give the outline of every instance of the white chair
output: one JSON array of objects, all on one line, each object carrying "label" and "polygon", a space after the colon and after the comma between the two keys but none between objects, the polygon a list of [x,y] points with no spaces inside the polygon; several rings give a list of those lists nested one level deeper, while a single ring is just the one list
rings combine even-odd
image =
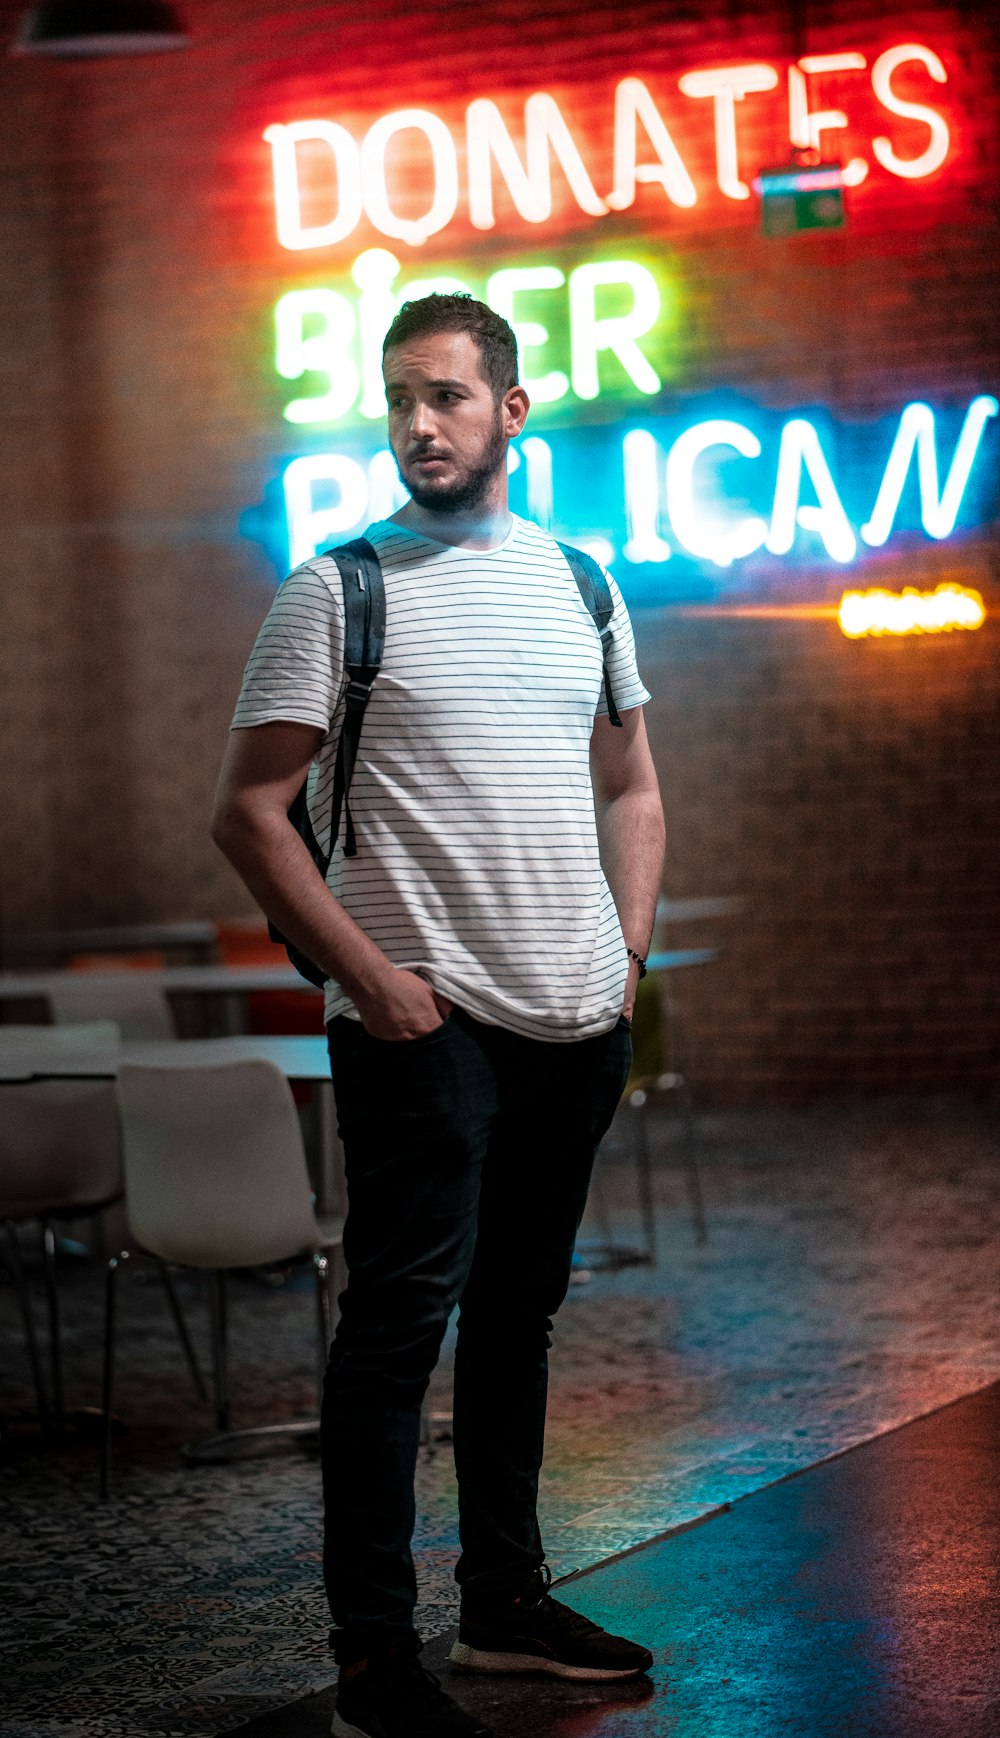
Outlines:
[{"label": "white chair", "polygon": [[[18,1234],[19,1227],[38,1220],[41,1226],[48,1309],[52,1402],[57,1428],[63,1428],[64,1416],[59,1303],[54,1222],[96,1217],[123,1197],[123,1176],[119,1118],[113,1080],[34,1079],[32,1073],[43,1069],[48,1058],[56,1072],[61,1055],[81,1049],[117,1052],[120,1032],[113,1022],[92,1022],[74,1026],[0,1025],[0,1218],[5,1225],[9,1263],[19,1301],[42,1427],[49,1428],[50,1416]],[[159,1265],[173,1316],[198,1390],[204,1396],[204,1386],[168,1273]]]},{"label": "white chair", "polygon": [[147,1042],[176,1038],[176,1030],[168,999],[160,984],[148,974],[139,970],[123,970],[116,973],[66,972],[57,986],[50,989],[47,996],[53,1020],[59,1025],[84,1021],[112,1020],[117,1026],[124,1040]]},{"label": "white chair", "polygon": [[[315,1265],[319,1380],[322,1385],[332,1331],[330,1254],[343,1245],[340,1216],[317,1218],[313,1206],[302,1135],[291,1089],[280,1069],[265,1061],[186,1063],[182,1044],[176,1061],[155,1066],[123,1064],[117,1081],[122,1121],[127,1217],[137,1248],[171,1262],[212,1272],[212,1321],[217,1433],[184,1453],[188,1459],[218,1462],[262,1451],[277,1437],[315,1432],[315,1421],[230,1430],[226,1341],[226,1272],[311,1256]],[[116,1277],[124,1252],[108,1261],[107,1274],[103,1408],[105,1420],[101,1478],[102,1495],[110,1490],[110,1430],[116,1330]]]}]

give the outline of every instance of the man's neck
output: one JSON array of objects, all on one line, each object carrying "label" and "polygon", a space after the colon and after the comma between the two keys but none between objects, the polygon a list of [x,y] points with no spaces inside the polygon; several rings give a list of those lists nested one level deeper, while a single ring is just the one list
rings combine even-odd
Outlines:
[{"label": "man's neck", "polygon": [[443,544],[487,551],[499,547],[508,536],[513,521],[505,499],[488,505],[482,504],[466,513],[440,513],[421,507],[412,499],[391,517],[393,522]]}]

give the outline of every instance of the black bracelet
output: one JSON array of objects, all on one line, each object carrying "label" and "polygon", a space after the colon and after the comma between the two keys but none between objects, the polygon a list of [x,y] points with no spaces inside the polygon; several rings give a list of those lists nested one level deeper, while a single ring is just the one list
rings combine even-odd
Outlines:
[{"label": "black bracelet", "polygon": [[626,950],[629,957],[638,963],[640,981],[644,978],[647,973],[647,961],[637,952],[627,946]]}]

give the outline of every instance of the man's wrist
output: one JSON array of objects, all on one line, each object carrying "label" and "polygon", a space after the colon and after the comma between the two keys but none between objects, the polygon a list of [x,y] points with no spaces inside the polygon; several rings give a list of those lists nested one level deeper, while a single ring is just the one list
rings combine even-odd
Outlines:
[{"label": "man's wrist", "polygon": [[361,960],[355,962],[350,970],[332,973],[341,988],[349,997],[359,1011],[379,1004],[386,996],[397,969],[374,943],[369,943]]}]

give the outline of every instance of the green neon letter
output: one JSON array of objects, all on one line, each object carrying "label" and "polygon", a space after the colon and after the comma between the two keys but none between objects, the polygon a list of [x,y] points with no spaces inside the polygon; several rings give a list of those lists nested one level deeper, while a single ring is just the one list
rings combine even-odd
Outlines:
[{"label": "green neon letter", "polygon": [[560,289],[565,283],[565,274],[554,265],[503,269],[491,275],[486,287],[486,300],[490,306],[508,320],[514,330],[522,363],[521,373],[522,381],[533,402],[537,404],[553,402],[564,397],[569,388],[569,380],[563,371],[554,370],[540,377],[530,377],[523,361],[525,350],[543,347],[549,340],[548,328],[536,321],[514,318],[514,299],[520,293]]},{"label": "green neon letter", "polygon": [[[651,272],[636,262],[614,261],[582,265],[571,273],[569,281],[571,328],[571,372],[573,391],[581,399],[595,399],[600,393],[597,359],[600,352],[611,351],[636,388],[648,396],[660,391],[661,380],[635,340],[652,330],[660,314],[660,293]],[[608,286],[626,286],[632,293],[633,305],[628,314],[598,317],[596,309],[597,289]]]},{"label": "green neon letter", "polygon": [[[318,396],[294,399],[285,407],[284,416],[293,423],[331,423],[343,415],[354,405],[360,385],[358,369],[350,353],[355,333],[355,314],[347,298],[335,291],[319,288],[285,293],[275,307],[277,373],[291,381],[310,371],[326,376],[327,390]],[[319,322],[319,330],[306,334],[306,324]]]}]

